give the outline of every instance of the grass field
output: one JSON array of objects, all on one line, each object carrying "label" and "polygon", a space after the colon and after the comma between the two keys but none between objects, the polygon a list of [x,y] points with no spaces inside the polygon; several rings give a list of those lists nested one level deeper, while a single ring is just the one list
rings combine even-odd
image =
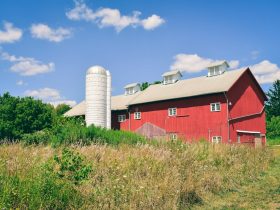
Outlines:
[{"label": "grass field", "polygon": [[96,145],[81,147],[75,147],[71,149],[74,158],[62,155],[62,148],[52,148],[48,146],[32,146],[24,147],[18,144],[0,146],[0,209],[7,209],[112,209],[278,209],[280,202],[280,147],[273,147],[266,149],[255,149],[239,146],[217,145],[202,143],[187,145],[176,143],[175,144],[149,145],[121,145],[117,146]]}]

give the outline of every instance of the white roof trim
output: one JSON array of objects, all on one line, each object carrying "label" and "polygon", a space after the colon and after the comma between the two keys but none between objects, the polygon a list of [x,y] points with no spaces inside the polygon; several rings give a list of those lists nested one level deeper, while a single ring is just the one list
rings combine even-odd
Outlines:
[{"label": "white roof trim", "polygon": [[240,130],[236,130],[237,132],[242,133],[250,133],[255,134],[259,134],[262,132],[256,131],[250,131]]},{"label": "white roof trim", "polygon": [[138,83],[132,83],[127,85],[123,88],[128,88],[135,87],[141,84]]},{"label": "white roof trim", "polygon": [[223,60],[225,61],[222,61],[214,62],[207,67],[208,68],[214,67],[215,66],[219,66],[223,64],[226,64],[227,67],[229,67],[229,63],[228,65],[227,61]]},{"label": "white roof trim", "polygon": [[162,74],[163,78],[165,76],[175,75],[179,73],[180,75],[181,76],[182,76],[181,72],[178,70],[172,70],[174,71],[169,71]]}]

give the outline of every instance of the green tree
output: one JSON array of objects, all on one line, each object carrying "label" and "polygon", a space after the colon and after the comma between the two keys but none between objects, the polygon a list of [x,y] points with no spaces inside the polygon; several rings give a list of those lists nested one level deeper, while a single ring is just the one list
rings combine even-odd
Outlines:
[{"label": "green tree", "polygon": [[143,82],[143,84],[142,82],[140,86],[141,90],[142,91],[148,88],[150,84],[147,82]]},{"label": "green tree", "polygon": [[60,104],[55,108],[55,112],[56,110],[57,115],[61,116],[62,115],[71,109],[71,107],[69,105],[65,104]]},{"label": "green tree", "polygon": [[276,80],[273,84],[271,88],[269,90],[267,94],[268,100],[266,104],[266,113],[269,120],[272,116],[280,116],[280,80]]},{"label": "green tree", "polygon": [[36,100],[30,97],[26,97],[22,98],[16,97],[11,96],[8,92],[2,95],[4,96],[0,96],[0,138],[2,139],[6,138],[10,140],[16,139],[20,138],[23,134],[31,133],[45,129],[51,127],[54,120],[54,110],[52,106],[48,104],[44,104],[41,100]]},{"label": "green tree", "polygon": [[267,122],[267,137],[270,138],[279,138],[280,136],[280,116],[274,117],[274,116],[269,120]]},{"label": "green tree", "polygon": [[162,82],[160,81],[156,81],[152,83],[145,82],[141,83],[140,87],[142,92],[144,90],[146,89],[151,85],[155,84],[159,84]]}]

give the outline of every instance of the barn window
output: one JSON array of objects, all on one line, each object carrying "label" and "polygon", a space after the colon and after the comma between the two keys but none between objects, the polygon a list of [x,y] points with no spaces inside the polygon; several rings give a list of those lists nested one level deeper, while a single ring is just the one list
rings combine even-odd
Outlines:
[{"label": "barn window", "polygon": [[141,119],[141,112],[135,112],[134,115],[134,119],[138,120]]},{"label": "barn window", "polygon": [[212,139],[212,143],[221,143],[222,139],[222,137],[220,136],[213,136]]},{"label": "barn window", "polygon": [[172,133],[169,135],[171,141],[172,140],[177,140],[178,138],[177,134],[176,133]]},{"label": "barn window", "polygon": [[126,115],[118,115],[118,122],[124,122],[126,119]]},{"label": "barn window", "polygon": [[210,106],[211,112],[216,112],[221,111],[221,106],[220,102],[216,102],[218,103],[211,103]]},{"label": "barn window", "polygon": [[168,111],[168,116],[176,116],[177,114],[177,109],[175,108],[169,108]]}]

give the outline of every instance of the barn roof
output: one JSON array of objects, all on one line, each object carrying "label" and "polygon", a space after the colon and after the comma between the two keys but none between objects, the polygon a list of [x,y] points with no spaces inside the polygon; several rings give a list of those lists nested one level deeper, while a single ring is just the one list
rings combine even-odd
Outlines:
[{"label": "barn roof", "polygon": [[228,91],[231,87],[246,70],[247,69],[241,69],[239,70],[227,71],[220,75],[210,77],[204,76],[183,80],[180,80],[175,83],[166,85],[158,84],[150,86],[137,97],[130,101],[128,105],[140,104],[145,103],[174,99],[181,98],[196,96],[224,92]]},{"label": "barn roof", "polygon": [[[111,100],[111,110],[117,111],[118,110],[125,110],[129,105],[133,105],[146,103],[160,101],[182,98],[204,95],[217,93],[226,92],[230,89],[246,70],[251,70],[243,68],[245,69],[227,71],[220,75],[210,77],[204,76],[183,80],[180,80],[173,84],[164,85],[162,84],[157,84],[151,85],[146,89],[144,91],[138,92],[132,95],[121,95],[113,96]],[[86,107],[85,101],[83,101],[77,105],[67,112],[66,111],[65,116],[73,116],[84,115]]]},{"label": "barn roof", "polygon": [[[122,95],[112,96],[111,101],[111,110],[117,111],[118,110],[123,110],[127,109],[127,104],[129,104],[129,102],[140,94],[140,92],[137,92],[137,93],[130,95]],[[81,102],[75,106],[70,110],[63,115],[67,116],[78,116],[85,115],[86,105],[85,101],[83,101]]]},{"label": "barn roof", "polygon": [[85,101],[82,101],[82,102],[78,104],[64,114],[64,116],[78,116],[85,115],[86,105]]}]

